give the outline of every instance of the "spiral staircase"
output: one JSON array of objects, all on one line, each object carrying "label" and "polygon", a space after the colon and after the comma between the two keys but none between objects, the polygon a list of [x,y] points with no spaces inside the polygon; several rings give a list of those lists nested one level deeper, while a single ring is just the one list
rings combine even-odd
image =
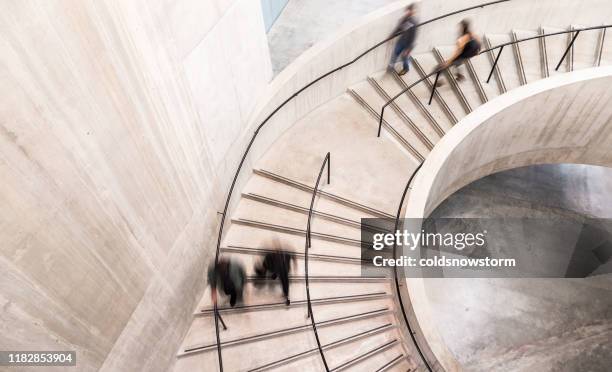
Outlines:
[{"label": "spiral staircase", "polygon": [[[243,302],[232,309],[223,297],[219,303],[219,312],[228,329],[220,328],[221,353],[224,371],[318,371],[325,370],[321,356],[322,351],[330,371],[411,371],[429,369],[403,325],[392,272],[377,276],[362,276],[360,252],[360,218],[381,217],[394,218],[407,179],[441,138],[467,114],[512,89],[553,75],[612,63],[612,34],[604,29],[584,31],[574,40],[575,31],[537,38],[546,34],[582,29],[584,25],[570,25],[564,28],[543,26],[536,30],[511,30],[506,34],[487,34],[482,37],[484,46],[489,47],[524,39],[532,39],[507,46],[498,58],[498,50],[484,53],[470,60],[463,68],[466,79],[459,81],[446,71],[440,75],[446,84],[436,89],[429,104],[434,80],[432,76],[403,93],[389,105],[382,119],[382,137],[376,137],[381,109],[391,98],[426,76],[444,59],[452,53],[453,45],[441,45],[426,53],[414,55],[410,72],[403,76],[383,71],[373,74],[338,97],[318,108],[296,123],[278,139],[256,166],[233,214],[220,248],[220,254],[242,263],[248,272]],[[193,322],[177,355],[175,371],[213,371],[219,369],[214,313],[208,288],[193,316]],[[286,307],[278,283],[256,280],[252,266],[268,252],[273,235],[297,258],[290,279],[290,305]],[[304,242],[311,196],[322,160],[327,152],[331,152],[331,182],[322,181],[312,216],[312,246],[308,252],[310,263],[306,273]],[[320,351],[308,316],[305,275],[309,277],[310,297],[321,347]]]}]

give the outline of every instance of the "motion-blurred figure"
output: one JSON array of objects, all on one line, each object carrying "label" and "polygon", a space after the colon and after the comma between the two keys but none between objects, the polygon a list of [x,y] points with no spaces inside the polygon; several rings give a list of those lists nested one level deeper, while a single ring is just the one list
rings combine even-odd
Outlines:
[{"label": "motion-blurred figure", "polygon": [[286,306],[290,305],[289,292],[289,274],[291,270],[291,266],[293,259],[292,255],[286,251],[282,250],[279,242],[277,238],[274,238],[271,245],[273,252],[267,253],[260,264],[255,266],[255,271],[258,277],[263,278],[267,277],[269,273],[271,278],[274,280],[278,277],[280,279],[283,291],[283,294],[286,300]]},{"label": "motion-blurred figure", "polygon": [[460,32],[460,36],[457,40],[457,44],[456,49],[452,56],[445,62],[438,67],[441,68],[445,68],[455,66],[456,72],[456,77],[459,82],[465,79],[464,75],[460,73],[459,66],[463,65],[468,59],[478,55],[481,47],[481,43],[479,39],[471,30],[471,26],[469,20],[465,19],[459,23]]},{"label": "motion-blurred figure", "polygon": [[244,268],[240,263],[226,258],[219,258],[217,265],[213,264],[210,265],[208,271],[208,282],[211,287],[211,299],[215,305],[217,302],[217,288],[222,289],[226,295],[230,296],[230,306],[234,307],[237,301],[241,300],[246,276]]},{"label": "motion-blurred figure", "polygon": [[388,67],[389,71],[394,70],[397,59],[401,57],[403,69],[397,74],[403,75],[409,71],[409,64],[410,54],[414,47],[417,31],[417,20],[415,16],[416,12],[416,8],[415,4],[411,4],[406,7],[405,13],[392,33],[392,35],[401,32],[401,33],[395,45]]}]

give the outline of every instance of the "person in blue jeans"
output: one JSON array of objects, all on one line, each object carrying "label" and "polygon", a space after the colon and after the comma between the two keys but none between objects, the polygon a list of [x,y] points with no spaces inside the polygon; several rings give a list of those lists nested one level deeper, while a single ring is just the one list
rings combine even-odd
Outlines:
[{"label": "person in blue jeans", "polygon": [[416,38],[417,30],[416,8],[415,4],[411,4],[406,7],[405,13],[392,33],[394,35],[401,32],[395,46],[387,69],[390,71],[395,69],[395,64],[400,57],[401,57],[403,69],[397,74],[403,75],[409,71],[409,65],[410,55],[413,49]]}]

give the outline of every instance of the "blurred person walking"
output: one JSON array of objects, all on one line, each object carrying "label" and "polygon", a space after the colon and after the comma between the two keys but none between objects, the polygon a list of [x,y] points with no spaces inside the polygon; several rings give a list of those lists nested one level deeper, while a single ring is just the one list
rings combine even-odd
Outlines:
[{"label": "blurred person walking", "polygon": [[290,254],[290,253],[282,249],[277,237],[275,237],[271,244],[272,252],[266,253],[263,259],[259,264],[255,266],[255,271],[258,277],[265,278],[270,274],[271,279],[275,280],[278,277],[281,283],[286,305],[290,305],[289,292],[289,274],[291,270],[292,261],[296,258]]},{"label": "blurred person walking", "polygon": [[241,301],[246,277],[244,267],[236,261],[225,258],[219,258],[217,265],[213,264],[210,265],[208,271],[208,283],[211,287],[211,298],[213,303],[217,304],[217,289],[221,288],[226,295],[230,296],[230,306],[234,307],[237,301]]},{"label": "blurred person walking", "polygon": [[[464,18],[459,24],[459,31],[460,37],[457,39],[456,48],[452,56],[437,68],[439,70],[452,67],[454,66],[456,71],[456,79],[459,81],[463,81],[466,77],[460,72],[459,67],[465,63],[469,59],[479,54],[481,47],[480,39],[472,32],[470,21]],[[439,86],[443,84],[440,81]]]},{"label": "blurred person walking", "polygon": [[395,65],[399,57],[401,57],[403,69],[398,73],[400,76],[406,74],[409,70],[409,65],[410,55],[414,47],[417,31],[416,7],[415,4],[409,4],[406,8],[403,16],[391,34],[394,35],[401,32],[394,48],[388,67],[388,71],[395,70]]}]

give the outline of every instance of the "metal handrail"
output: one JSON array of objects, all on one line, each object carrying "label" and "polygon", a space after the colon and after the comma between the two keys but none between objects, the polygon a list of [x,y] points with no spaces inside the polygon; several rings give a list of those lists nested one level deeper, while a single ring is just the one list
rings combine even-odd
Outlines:
[{"label": "metal handrail", "polygon": [[[566,34],[571,33],[576,33],[568,45],[555,70],[558,70],[561,64],[566,57],[569,51],[573,45],[578,35],[582,31],[586,31],[598,29],[606,29],[612,27],[612,25],[601,25],[570,30],[566,30],[539,35],[516,40],[497,45],[493,47],[480,51],[475,57],[488,52],[498,49],[500,50],[495,59],[490,72],[486,81],[488,83],[496,67],[501,54],[505,46],[517,44],[526,41],[543,38],[551,36]],[[439,68],[435,69],[430,73],[401,90],[401,91],[389,99],[381,108],[381,112],[379,116],[379,124],[377,137],[380,137],[385,109],[389,105],[416,85],[426,80],[435,74],[435,80],[433,84],[429,100],[429,104],[431,104],[436,88],[437,83],[440,73],[448,69],[449,67]]]},{"label": "metal handrail", "polygon": [[[237,180],[249,152],[259,132],[272,117],[282,108],[294,98],[302,92],[319,81],[332,74],[356,62],[364,56],[380,46],[400,35],[403,32],[397,32],[372,46],[348,62],[331,70],[305,85],[285,100],[270,113],[266,117],[258,126],[254,132],[241,158],[229,189],[224,206],[223,212],[220,213],[221,218],[216,248],[215,259],[215,266],[218,265],[221,244],[226,217]],[[475,9],[511,1],[512,0],[497,0],[465,8],[439,16],[417,24],[415,27],[420,27],[444,18]],[[223,372],[223,368],[220,341],[218,312],[215,312],[215,330],[218,348],[217,348],[219,367],[220,372]]]},{"label": "metal handrail", "polygon": [[[411,338],[420,356],[429,372],[433,372],[433,370],[423,353],[416,339],[415,334],[411,326],[407,316],[401,296],[399,279],[397,273],[397,266],[393,266],[395,286],[399,304],[406,325]],[[402,207],[404,203],[406,195],[415,176],[424,163],[420,163],[411,175],[403,191],[398,207],[395,223],[394,232],[398,231]],[[397,258],[397,242],[394,238],[393,251],[393,259]]]},{"label": "metal handrail", "polygon": [[308,256],[309,250],[311,246],[311,222],[314,204],[319,184],[326,165],[327,165],[327,177],[328,185],[330,182],[330,178],[331,156],[329,151],[325,157],[320,169],[313,191],[308,215],[307,224],[305,244],[305,282],[307,301],[307,316],[310,318],[317,345],[326,371],[330,371],[321,345],[312,309],[309,286],[308,263],[309,263]]}]

